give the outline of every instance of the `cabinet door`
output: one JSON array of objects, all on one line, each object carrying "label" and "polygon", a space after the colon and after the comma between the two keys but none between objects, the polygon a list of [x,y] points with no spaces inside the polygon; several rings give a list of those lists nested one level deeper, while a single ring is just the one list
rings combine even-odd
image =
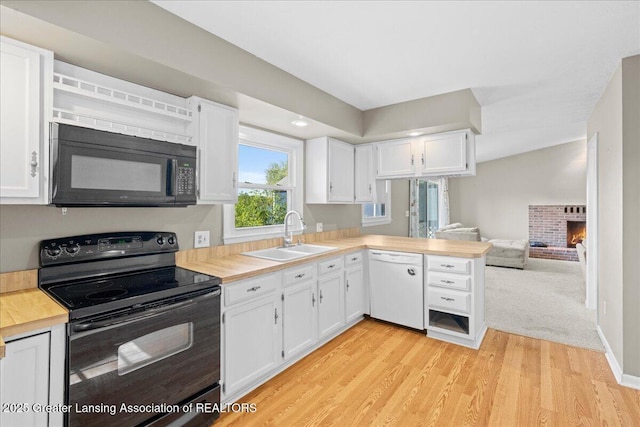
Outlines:
[{"label": "cabinet door", "polygon": [[197,113],[199,121],[197,126],[199,189],[198,204],[236,203],[237,199],[238,141],[239,134],[238,113],[236,109],[198,99]]},{"label": "cabinet door", "polygon": [[41,55],[36,51],[10,44],[3,40],[0,44],[0,112],[0,179],[0,198],[33,198],[37,200],[40,196],[40,180],[43,169],[40,164],[42,160],[41,143],[41,130],[44,125],[41,120]]},{"label": "cabinet door", "polygon": [[415,164],[415,157],[412,140],[408,139],[391,141],[378,144],[377,161],[377,179],[407,176],[413,176],[415,173],[414,162]]},{"label": "cabinet door", "polygon": [[335,140],[329,139],[328,153],[329,193],[328,202],[344,202],[353,203],[354,199],[354,147],[350,144]]},{"label": "cabinet door", "polygon": [[346,322],[348,323],[363,315],[364,294],[363,265],[359,265],[345,269],[345,298]]},{"label": "cabinet door", "polygon": [[310,347],[316,342],[317,324],[317,305],[316,284],[314,280],[307,281],[290,287],[284,290],[283,307],[283,357],[287,360],[295,356],[306,349]]},{"label": "cabinet door", "polygon": [[343,272],[318,279],[318,287],[319,335],[319,340],[329,335],[344,325],[344,301],[343,278]]},{"label": "cabinet door", "polygon": [[224,361],[224,393],[229,395],[257,381],[277,367],[280,360],[280,345],[279,332],[281,321],[281,309],[279,305],[280,295],[260,299],[226,310],[223,317]]},{"label": "cabinet door", "polygon": [[[7,426],[47,426],[48,418],[46,411],[35,412],[31,406],[36,403],[45,405],[49,403],[49,333],[45,333],[6,343],[6,356],[0,360],[0,400],[3,409],[0,413],[0,425]],[[9,407],[10,411],[5,411],[5,404],[17,404],[17,406]]]},{"label": "cabinet door", "polygon": [[374,202],[375,180],[374,145],[360,145],[355,147],[355,202]]},{"label": "cabinet door", "polygon": [[423,157],[421,157],[421,171],[423,175],[440,175],[446,173],[464,172],[467,167],[466,132],[456,132],[430,136],[419,139],[423,145]]}]

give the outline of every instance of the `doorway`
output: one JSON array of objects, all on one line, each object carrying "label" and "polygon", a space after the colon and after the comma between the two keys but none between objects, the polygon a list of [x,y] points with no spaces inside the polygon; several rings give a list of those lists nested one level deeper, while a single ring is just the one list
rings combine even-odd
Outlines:
[{"label": "doorway", "polygon": [[410,201],[411,223],[410,237],[419,238],[435,238],[435,232],[443,225],[441,212],[443,209],[443,201],[441,196],[442,190],[442,179],[415,179],[410,181]]}]

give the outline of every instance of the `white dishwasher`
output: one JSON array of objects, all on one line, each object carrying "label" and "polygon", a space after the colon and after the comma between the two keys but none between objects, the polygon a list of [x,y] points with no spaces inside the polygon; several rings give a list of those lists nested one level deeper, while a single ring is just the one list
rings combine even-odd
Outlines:
[{"label": "white dishwasher", "polygon": [[423,256],[419,254],[373,250],[369,250],[370,270],[370,317],[422,330],[424,329],[423,289]]}]

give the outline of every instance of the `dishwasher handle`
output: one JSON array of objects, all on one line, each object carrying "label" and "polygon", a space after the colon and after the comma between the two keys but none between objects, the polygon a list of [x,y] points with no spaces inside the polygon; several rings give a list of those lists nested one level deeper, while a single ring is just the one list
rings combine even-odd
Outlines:
[{"label": "dishwasher handle", "polygon": [[410,253],[397,253],[389,252],[372,251],[370,254],[370,262],[380,262],[396,264],[406,264],[414,266],[416,268],[421,268],[422,264],[422,255]]}]

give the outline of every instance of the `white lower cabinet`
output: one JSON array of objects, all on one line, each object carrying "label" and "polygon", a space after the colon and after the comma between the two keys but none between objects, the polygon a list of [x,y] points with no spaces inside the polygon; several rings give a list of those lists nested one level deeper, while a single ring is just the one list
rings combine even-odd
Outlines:
[{"label": "white lower cabinet", "polygon": [[345,255],[345,318],[347,324],[364,315],[365,294],[364,289],[364,279],[363,256],[361,252],[357,253]]},{"label": "white lower cabinet", "polygon": [[287,288],[283,289],[283,359],[288,360],[302,353],[313,345],[317,340],[317,293],[315,280],[311,279]]},{"label": "white lower cabinet", "polygon": [[425,311],[424,315],[427,332],[427,336],[438,339],[478,349],[486,331],[484,312],[484,281],[485,257],[473,259],[426,255],[425,260]]},{"label": "white lower cabinet", "polygon": [[[362,267],[362,252],[297,266],[280,272],[223,285],[221,381],[222,385],[222,403],[230,403],[237,399],[356,323],[363,318],[364,297],[366,293]],[[354,256],[358,260],[350,264],[349,273],[345,273],[344,265]],[[345,314],[345,301],[348,297],[350,312]],[[349,291],[344,285],[349,279]],[[348,319],[349,325],[345,327],[345,319]]]},{"label": "white lower cabinet", "polygon": [[2,408],[0,415],[0,425],[7,426],[61,426],[63,421],[61,412],[48,412],[42,408],[46,405],[59,405],[63,403],[64,380],[65,325],[60,325],[31,335],[6,338],[6,353],[4,358],[0,359],[0,400]]},{"label": "white lower cabinet", "polygon": [[341,273],[337,273],[318,279],[319,304],[318,315],[319,338],[321,339],[331,334],[344,325],[344,303],[343,278]]},{"label": "white lower cabinet", "polygon": [[[282,320],[281,298],[273,286],[280,279],[281,275],[267,275],[262,278],[249,280],[228,286],[225,290],[225,306],[231,305],[231,307],[223,311],[222,324],[223,331],[222,356],[223,394],[231,395],[266,376],[280,364],[281,341],[280,336]],[[248,299],[238,299],[245,302],[234,305],[234,300],[228,297],[242,294],[253,295]]]}]

